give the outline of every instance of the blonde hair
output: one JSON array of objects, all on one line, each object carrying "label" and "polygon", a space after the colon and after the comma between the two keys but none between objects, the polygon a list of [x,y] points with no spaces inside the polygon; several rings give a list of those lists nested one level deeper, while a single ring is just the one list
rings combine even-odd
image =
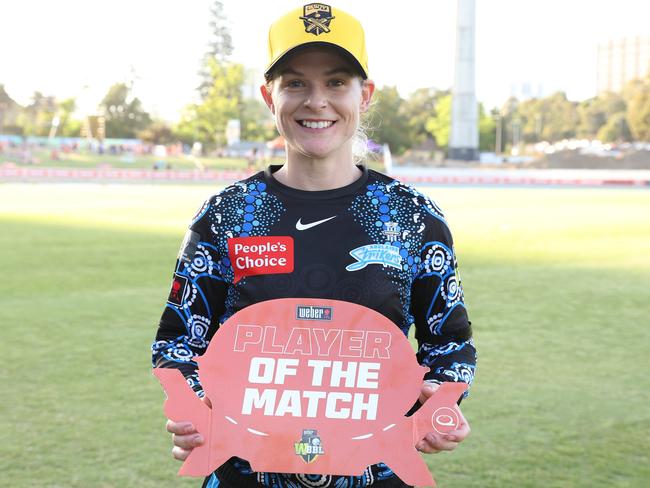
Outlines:
[{"label": "blonde hair", "polygon": [[370,153],[368,146],[369,139],[367,133],[368,128],[365,121],[362,117],[353,137],[352,149],[353,157],[353,161],[355,165],[365,165]]}]

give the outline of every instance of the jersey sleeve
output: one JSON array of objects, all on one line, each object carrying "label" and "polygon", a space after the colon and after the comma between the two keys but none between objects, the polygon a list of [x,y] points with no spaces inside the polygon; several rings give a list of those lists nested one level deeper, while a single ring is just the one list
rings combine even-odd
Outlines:
[{"label": "jersey sleeve", "polygon": [[218,328],[220,317],[224,314],[227,285],[221,269],[223,261],[211,238],[211,232],[218,231],[217,222],[213,222],[211,216],[212,201],[208,200],[203,205],[191,223],[182,242],[176,262],[169,295],[161,317],[155,339],[152,345],[152,367],[177,368],[182,372],[188,383],[199,396],[204,396],[197,374],[197,364],[193,358],[204,353],[212,337]]},{"label": "jersey sleeve", "polygon": [[[413,282],[411,297],[411,312],[414,318],[418,348],[417,357],[420,364],[427,366],[431,369],[425,376],[425,380],[437,383],[451,381],[473,383],[476,366],[476,351],[472,337],[471,323],[469,322],[451,234],[447,225],[440,213],[429,211],[425,220],[424,241],[420,251],[420,268]],[[428,208],[437,208],[429,203]]]}]

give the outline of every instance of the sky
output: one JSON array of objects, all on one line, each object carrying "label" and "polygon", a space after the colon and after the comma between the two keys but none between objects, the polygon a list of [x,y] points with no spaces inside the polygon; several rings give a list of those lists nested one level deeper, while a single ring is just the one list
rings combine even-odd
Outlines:
[{"label": "sky", "polygon": [[[209,0],[113,0],[106,2],[87,0],[3,0],[0,4],[0,80],[11,97],[23,104],[27,103],[35,90],[62,99],[75,96],[82,111],[91,112],[113,83],[134,79],[134,92],[152,114],[170,121],[178,120],[182,107],[196,100],[197,73],[209,36]],[[501,105],[513,92],[528,84],[533,95],[547,95],[557,90],[565,91],[570,99],[581,100],[594,96],[596,91],[596,59],[598,43],[638,35],[650,35],[650,0],[476,0],[476,90],[478,99],[489,108]],[[360,19],[366,31],[370,73],[378,86],[394,85],[404,97],[420,87],[450,88],[453,83],[456,9],[457,0],[339,0],[330,3],[347,11]],[[306,2],[291,0],[224,0],[235,48],[232,59],[251,69],[251,87],[260,83],[266,56],[267,26],[279,15]]]}]

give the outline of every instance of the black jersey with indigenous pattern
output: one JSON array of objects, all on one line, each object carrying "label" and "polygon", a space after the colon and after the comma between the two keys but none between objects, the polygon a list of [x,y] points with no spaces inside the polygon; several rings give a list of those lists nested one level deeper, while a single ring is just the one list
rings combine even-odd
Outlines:
[{"label": "black jersey with indigenous pattern", "polygon": [[[173,367],[181,370],[197,395],[203,396],[194,357],[203,354],[218,327],[236,312],[252,304],[272,299],[295,297],[335,299],[359,304],[382,313],[406,334],[414,324],[418,344],[417,360],[430,368],[424,379],[435,382],[456,381],[473,382],[476,354],[466,310],[450,231],[439,208],[428,198],[411,187],[389,177],[362,167],[363,175],[352,184],[335,190],[315,191],[297,190],[283,185],[271,175],[278,167],[272,167],[245,180],[235,183],[207,200],[191,222],[178,256],[170,293],[152,349],[154,367]],[[342,488],[369,486],[378,481],[394,476],[390,468],[382,464],[371,466],[360,476],[325,476],[254,473],[245,461],[233,458],[228,464],[243,476],[266,487],[304,487],[327,486]]]}]

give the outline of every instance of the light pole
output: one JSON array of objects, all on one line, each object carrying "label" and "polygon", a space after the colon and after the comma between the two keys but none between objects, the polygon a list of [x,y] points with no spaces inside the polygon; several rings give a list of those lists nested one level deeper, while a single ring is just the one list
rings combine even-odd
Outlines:
[{"label": "light pole", "polygon": [[0,136],[3,132],[4,128],[4,123],[5,111],[8,106],[7,102],[2,101],[1,103],[0,101]]},{"label": "light pole", "polygon": [[478,159],[478,147],[479,143],[478,126],[478,105],[475,92],[475,0],[457,0],[457,18],[454,85],[452,92],[452,119],[448,158],[452,159],[469,161]]},{"label": "light pole", "polygon": [[513,118],[512,123],[512,147],[511,152],[513,156],[518,156],[519,154],[520,133],[521,129],[521,121],[517,118]]},{"label": "light pole", "polygon": [[495,146],[495,152],[498,156],[502,151],[502,122],[503,118],[500,112],[495,113],[496,123]]}]

